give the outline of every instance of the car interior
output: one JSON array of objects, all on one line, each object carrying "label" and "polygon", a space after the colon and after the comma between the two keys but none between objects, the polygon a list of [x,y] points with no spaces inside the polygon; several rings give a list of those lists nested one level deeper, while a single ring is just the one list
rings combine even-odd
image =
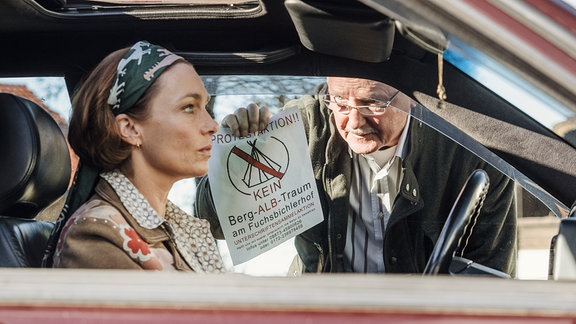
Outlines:
[{"label": "car interior", "polygon": [[[416,8],[422,1],[272,0],[233,0],[172,2],[154,1],[142,6],[113,1],[65,0],[8,0],[0,3],[0,36],[8,46],[0,53],[0,77],[63,76],[71,94],[84,75],[108,53],[142,39],[161,44],[190,61],[201,76],[261,76],[322,77],[335,75],[373,79],[392,85],[412,98],[420,106],[413,114],[464,145],[471,139],[482,145],[476,152],[500,165],[500,170],[517,182],[519,205],[527,207],[523,217],[531,217],[530,212],[563,219],[554,229],[559,235],[546,241],[556,247],[549,260],[551,278],[576,278],[575,253],[576,231],[572,217],[576,212],[576,145],[569,132],[562,135],[546,127],[453,64],[442,60],[443,53],[454,44],[454,27],[459,25],[449,15],[432,12],[444,19],[445,26],[431,25]],[[0,93],[0,100],[0,238],[0,267],[39,267],[56,218],[49,221],[35,219],[42,210],[58,204],[52,213],[56,217],[72,175],[71,161],[64,134],[55,122],[38,105],[17,96]],[[545,93],[568,107],[576,107],[576,91],[535,69],[527,68],[526,72]],[[511,54],[500,62],[512,72],[530,65]],[[487,41],[473,31],[469,31],[477,45]],[[496,52],[500,49],[495,45],[487,49]]]},{"label": "car interior", "polygon": [[51,221],[35,220],[39,213],[57,201],[67,190],[71,174],[71,166],[68,145],[60,128],[51,116],[40,106],[26,99],[8,93],[0,93],[0,138],[2,138],[0,168],[3,180],[0,185],[0,252],[2,256],[0,267],[40,267],[47,243],[54,225]]}]

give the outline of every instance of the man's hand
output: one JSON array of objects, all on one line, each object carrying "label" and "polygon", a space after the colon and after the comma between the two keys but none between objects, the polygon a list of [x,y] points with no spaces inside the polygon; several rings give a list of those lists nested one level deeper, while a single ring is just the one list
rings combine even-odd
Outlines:
[{"label": "man's hand", "polygon": [[244,107],[238,108],[235,112],[224,117],[221,123],[222,128],[223,127],[229,128],[234,136],[244,137],[251,133],[264,130],[270,119],[270,111],[266,106],[260,107],[258,105],[251,103],[245,109]]}]

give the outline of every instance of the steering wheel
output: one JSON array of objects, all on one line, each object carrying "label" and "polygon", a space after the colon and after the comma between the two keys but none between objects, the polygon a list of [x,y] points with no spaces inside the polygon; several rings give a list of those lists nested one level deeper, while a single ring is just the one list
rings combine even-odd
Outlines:
[{"label": "steering wheel", "polygon": [[476,169],[469,177],[460,192],[453,206],[430,256],[424,271],[424,275],[428,275],[447,274],[454,254],[459,245],[465,230],[473,216],[479,213],[488,190],[489,184],[489,178],[487,174],[484,170]]}]

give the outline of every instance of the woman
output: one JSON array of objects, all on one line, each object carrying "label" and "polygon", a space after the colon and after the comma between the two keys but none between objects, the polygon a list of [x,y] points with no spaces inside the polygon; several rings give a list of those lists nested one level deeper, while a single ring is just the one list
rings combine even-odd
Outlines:
[{"label": "woman", "polygon": [[200,78],[191,64],[182,58],[159,46],[142,41],[131,47],[111,53],[90,73],[73,97],[73,109],[68,136],[71,146],[80,158],[81,166],[59,222],[66,224],[59,229],[59,239],[54,252],[52,267],[170,270],[189,270],[202,273],[222,272],[222,261],[207,221],[190,216],[169,201],[168,194],[174,183],[182,179],[206,174],[211,150],[211,137],[219,128],[205,108],[210,98]]}]

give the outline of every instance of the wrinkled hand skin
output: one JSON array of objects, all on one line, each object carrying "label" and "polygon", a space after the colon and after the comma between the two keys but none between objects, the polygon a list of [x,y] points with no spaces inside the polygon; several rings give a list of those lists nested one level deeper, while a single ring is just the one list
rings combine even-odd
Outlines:
[{"label": "wrinkled hand skin", "polygon": [[234,136],[244,137],[249,134],[264,130],[267,124],[269,123],[271,115],[268,107],[264,106],[260,107],[253,103],[244,107],[238,108],[235,112],[224,117],[221,123],[221,127],[229,128]]}]

